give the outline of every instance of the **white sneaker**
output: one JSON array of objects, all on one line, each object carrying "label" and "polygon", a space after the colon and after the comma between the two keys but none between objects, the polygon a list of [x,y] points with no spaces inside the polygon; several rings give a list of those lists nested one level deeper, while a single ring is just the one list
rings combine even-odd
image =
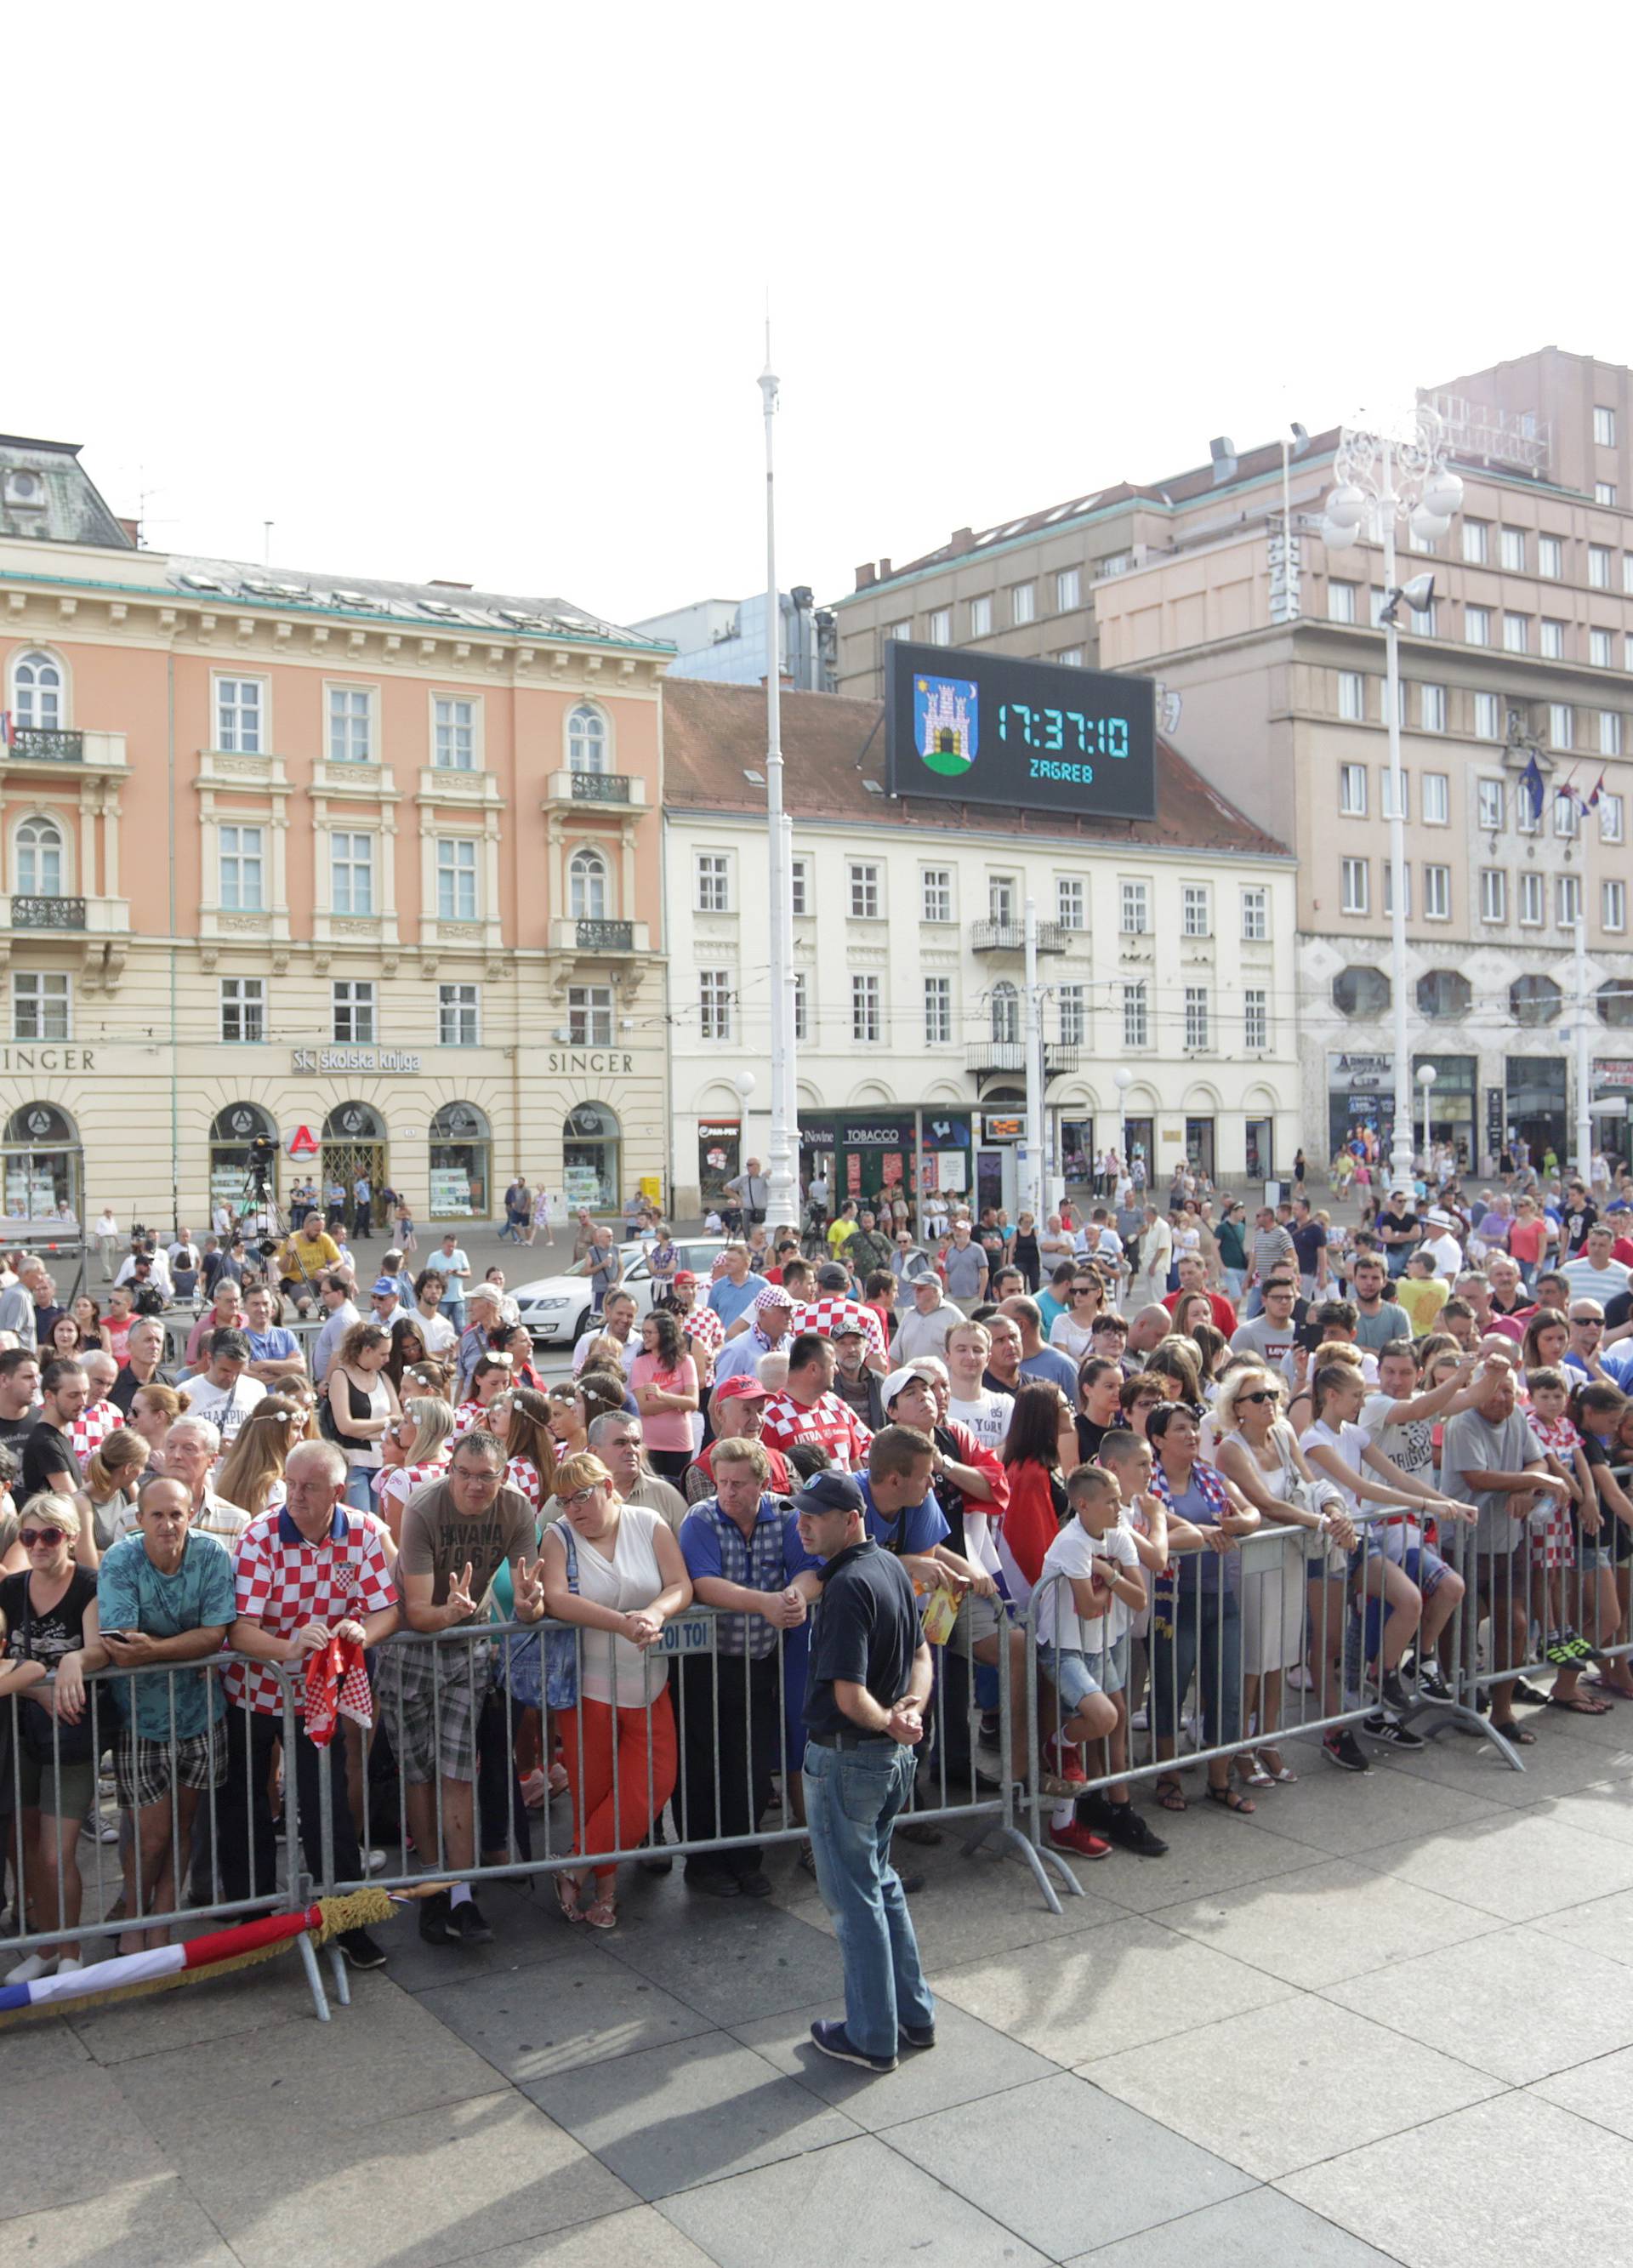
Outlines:
[{"label": "white sneaker", "polygon": [[28,1984],[53,1975],[57,1968],[57,1956],[30,1955],[16,1964],[7,1974],[4,1981],[10,1984]]},{"label": "white sneaker", "polygon": [[383,1849],[371,1848],[362,1853],[364,1871],[371,1875],[385,1871],[388,1863],[387,1854]]},{"label": "white sneaker", "polygon": [[102,1846],[116,1845],[121,1840],[121,1830],[117,1821],[101,1822],[96,1831],[97,1840]]},{"label": "white sneaker", "polygon": [[56,1973],[59,1977],[80,1973],[85,1965],[82,1960],[71,1957],[68,1957],[61,1959],[57,1965]]}]

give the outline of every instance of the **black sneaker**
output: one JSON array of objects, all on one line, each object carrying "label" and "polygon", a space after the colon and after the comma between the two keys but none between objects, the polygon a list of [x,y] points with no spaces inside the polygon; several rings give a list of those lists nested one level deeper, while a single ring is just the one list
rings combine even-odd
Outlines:
[{"label": "black sneaker", "polygon": [[936,2036],[933,2025],[927,2027],[915,2027],[903,2024],[899,2026],[898,2037],[898,2051],[904,2047],[921,2051],[932,2050],[936,2043]]},{"label": "black sneaker", "polygon": [[482,1915],[474,1898],[469,1898],[451,1908],[446,1932],[449,1941],[467,1947],[486,1945],[494,1941],[494,1932]]},{"label": "black sneaker", "polygon": [[1103,1815],[1095,1822],[1085,1822],[1117,1847],[1138,1856],[1154,1858],[1167,1854],[1169,1845],[1154,1831],[1145,1817],[1129,1802],[1122,1804],[1106,1803]]},{"label": "black sneaker", "polygon": [[1424,1738],[1404,1726],[1394,1717],[1381,1711],[1374,1711],[1364,1720],[1362,1728],[1370,1739],[1405,1750],[1421,1750],[1426,1744]]},{"label": "black sneaker", "polygon": [[428,1941],[439,1944],[450,1941],[451,1900],[447,1891],[438,1891],[420,1902],[418,1921],[420,1935]]},{"label": "black sneaker", "polygon": [[1412,1697],[1404,1686],[1398,1669],[1384,1672],[1379,1683],[1380,1697],[1387,1708],[1397,1712],[1407,1713],[1414,1705]]},{"label": "black sneaker", "polygon": [[1349,1729],[1345,1727],[1327,1734],[1322,1741],[1322,1751],[1328,1761],[1339,1768],[1353,1773],[1368,1773],[1371,1768],[1365,1755]]},{"label": "black sneaker", "polygon": [[1450,1686],[1438,1670],[1426,1668],[1420,1669],[1417,1687],[1419,1697],[1440,1703],[1452,1703],[1455,1697]]},{"label": "black sneaker", "polygon": [[685,1870],[683,1878],[688,1888],[723,1899],[738,1897],[741,1893],[738,1878],[720,1867],[702,1867],[688,1864]]},{"label": "black sneaker", "polygon": [[816,2048],[826,2055],[879,2074],[894,2072],[897,2067],[897,2056],[876,2057],[866,2054],[852,2043],[842,2022],[835,2020],[818,2020],[810,2026],[810,2036]]},{"label": "black sneaker", "polygon": [[760,1868],[753,1868],[736,1876],[736,1888],[744,1897],[762,1898],[771,1896],[773,1886],[770,1879]]},{"label": "black sneaker", "polygon": [[366,1930],[359,1927],[339,1933],[335,1940],[349,1966],[357,1970],[374,1970],[385,1966],[388,1955]]}]

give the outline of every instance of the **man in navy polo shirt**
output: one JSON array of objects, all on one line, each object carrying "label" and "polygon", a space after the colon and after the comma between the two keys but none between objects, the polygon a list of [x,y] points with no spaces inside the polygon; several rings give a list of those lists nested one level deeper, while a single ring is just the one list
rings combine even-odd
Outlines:
[{"label": "man in navy polo shirt", "polygon": [[900,2046],[933,2048],[935,2003],[923,1978],[913,1926],[889,1848],[895,1819],[908,1798],[931,1681],[931,1650],[920,1635],[911,1580],[894,1555],[881,1549],[866,1532],[867,1508],[860,1484],[848,1475],[819,1473],[795,1500],[800,1543],[823,1565],[805,1715],[807,1735],[803,1785],[819,1889],[834,1921],[844,1970],[845,2019],[814,2021],[811,2039],[822,2053],[882,2074],[895,2069]]}]

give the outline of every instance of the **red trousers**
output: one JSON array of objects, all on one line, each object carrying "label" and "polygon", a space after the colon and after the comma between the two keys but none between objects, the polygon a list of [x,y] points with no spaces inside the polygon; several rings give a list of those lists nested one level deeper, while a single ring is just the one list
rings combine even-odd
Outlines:
[{"label": "red trousers", "polygon": [[[574,1852],[577,1854],[615,1849],[632,1852],[641,1843],[674,1791],[677,1776],[677,1740],[667,1685],[646,1709],[620,1707],[583,1697],[574,1711],[551,1712],[562,1742],[563,1758],[570,1782],[575,1822]],[[616,1871],[610,1861],[594,1869],[600,1881],[609,1883]],[[614,1800],[614,1747],[616,1750],[617,1800]]]}]

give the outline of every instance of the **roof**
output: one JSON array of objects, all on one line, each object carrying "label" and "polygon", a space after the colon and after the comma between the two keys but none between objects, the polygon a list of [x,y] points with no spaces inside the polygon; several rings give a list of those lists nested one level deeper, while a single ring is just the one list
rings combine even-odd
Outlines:
[{"label": "roof", "polygon": [[78,461],[79,445],[0,434],[0,534],[40,541],[85,544],[129,550],[135,548],[131,539]]},{"label": "roof", "polygon": [[[1121,845],[1133,843],[1279,858],[1291,857],[1287,847],[1253,824],[1164,740],[1157,740],[1156,820],[1133,821],[916,798],[887,799],[884,794],[886,747],[883,703],[842,696],[783,690],[780,704],[785,806],[795,819],[886,823],[904,818],[928,830],[989,834],[1004,830],[1021,836]],[[762,688],[669,677],[663,683],[666,809],[764,817],[765,697]]]}]

